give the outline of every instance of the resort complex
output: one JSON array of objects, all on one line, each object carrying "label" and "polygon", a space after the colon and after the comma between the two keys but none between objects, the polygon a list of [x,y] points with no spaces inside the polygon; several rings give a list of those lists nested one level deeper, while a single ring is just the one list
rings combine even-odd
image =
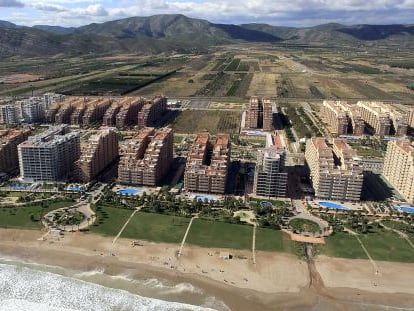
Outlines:
[{"label": "resort complex", "polygon": [[225,134],[219,134],[213,141],[211,138],[209,133],[200,133],[197,136],[192,146],[189,154],[187,160],[184,177],[184,190],[191,192],[199,192],[223,194],[226,192],[226,188],[229,164],[230,160],[230,136]]},{"label": "resort complex", "polygon": [[359,201],[361,196],[363,181],[363,173],[356,156],[356,152],[343,140],[334,138],[332,148],[327,145],[324,138],[312,138],[307,141],[305,154],[307,162],[309,166],[312,183],[315,193],[315,197],[323,199],[336,200]]}]

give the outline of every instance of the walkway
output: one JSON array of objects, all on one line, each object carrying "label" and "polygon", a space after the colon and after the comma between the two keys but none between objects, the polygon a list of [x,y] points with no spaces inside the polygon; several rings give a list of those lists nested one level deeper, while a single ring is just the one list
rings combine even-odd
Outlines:
[{"label": "walkway", "polygon": [[345,228],[344,232],[345,231],[348,232],[356,238],[359,243],[370,261],[373,266],[375,271],[375,275],[379,275],[380,273],[378,266],[371,256],[366,248],[362,242],[359,238],[357,233],[349,229]]},{"label": "walkway", "polygon": [[321,229],[324,230],[328,228],[329,228],[329,223],[326,221],[313,215],[308,211],[304,205],[302,200],[292,200],[292,203],[296,210],[299,214],[291,218],[290,219],[290,220],[295,219],[304,219],[312,221],[318,224]]},{"label": "walkway", "polygon": [[253,230],[252,247],[252,254],[253,264],[256,265],[256,256],[255,252],[256,244],[256,227],[257,227],[256,223],[254,223]]},{"label": "walkway", "polygon": [[177,256],[180,257],[182,254],[183,248],[187,237],[194,219],[198,218],[198,214],[194,216],[193,216],[190,221],[189,223],[186,231],[180,246]]},{"label": "walkway", "polygon": [[125,229],[127,225],[128,225],[130,221],[136,213],[140,210],[142,206],[141,206],[137,208],[136,208],[127,220],[117,235],[112,242],[113,246],[114,245]]},{"label": "walkway", "polygon": [[400,231],[396,229],[391,228],[385,225],[381,222],[379,222],[381,226],[383,226],[386,230],[395,232],[396,233],[401,237],[406,240],[409,245],[414,249],[414,245],[409,238],[407,234]]}]

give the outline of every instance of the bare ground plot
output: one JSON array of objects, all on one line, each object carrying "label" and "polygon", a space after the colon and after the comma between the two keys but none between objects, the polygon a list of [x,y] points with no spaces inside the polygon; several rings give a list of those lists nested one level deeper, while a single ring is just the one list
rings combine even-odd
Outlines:
[{"label": "bare ground plot", "polygon": [[164,94],[167,96],[190,96],[196,93],[199,89],[204,87],[208,82],[207,80],[203,79],[204,74],[203,72],[199,72],[195,74],[188,72],[179,72],[167,79],[154,83],[131,94],[132,95],[149,95]]},{"label": "bare ground plot", "polygon": [[319,78],[319,88],[321,88],[322,89],[324,94],[329,98],[339,98],[337,99],[346,98],[353,98],[360,97],[361,95],[342,83],[338,81],[333,79]]},{"label": "bare ground plot", "polygon": [[279,75],[272,73],[267,73],[264,72],[260,73],[255,73],[251,82],[248,90],[246,95],[249,96],[256,96],[260,95],[265,96],[274,96],[277,94],[276,87],[277,87],[276,80],[280,78]]},{"label": "bare ground plot", "polygon": [[356,91],[362,95],[364,97],[369,99],[388,100],[399,100],[396,97],[375,87],[368,82],[370,81],[365,80],[347,79],[339,79],[339,81],[343,83],[348,87]]},{"label": "bare ground plot", "polygon": [[172,125],[175,132],[180,133],[198,133],[207,130],[212,134],[221,133],[234,133],[238,132],[241,119],[241,112],[202,110],[184,110]]},{"label": "bare ground plot", "polygon": [[414,91],[409,90],[407,87],[407,82],[402,79],[398,79],[392,78],[393,79],[375,78],[377,79],[370,80],[370,82],[373,86],[378,88],[392,95],[393,96],[400,98],[404,100],[413,100],[414,98]]}]

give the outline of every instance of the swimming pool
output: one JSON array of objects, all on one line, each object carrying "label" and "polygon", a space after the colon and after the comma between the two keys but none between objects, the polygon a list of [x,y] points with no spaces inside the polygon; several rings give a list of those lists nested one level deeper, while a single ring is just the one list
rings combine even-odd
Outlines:
[{"label": "swimming pool", "polygon": [[349,208],[339,204],[330,202],[320,201],[319,204],[320,206],[325,207],[329,209],[344,210],[350,210]]},{"label": "swimming pool", "polygon": [[413,207],[405,206],[395,206],[397,207],[395,208],[401,212],[410,213],[410,214],[414,214],[414,209]]},{"label": "swimming pool", "polygon": [[32,185],[22,184],[14,184],[16,185],[12,185],[11,188],[19,190],[29,189],[31,186]]},{"label": "swimming pool", "polygon": [[115,192],[118,194],[121,195],[138,195],[143,193],[145,191],[138,189],[121,189]]},{"label": "swimming pool", "polygon": [[272,203],[267,201],[263,201],[259,204],[263,207],[272,207]]},{"label": "swimming pool", "polygon": [[84,188],[82,187],[67,187],[66,190],[69,191],[80,192],[84,190]]},{"label": "swimming pool", "polygon": [[209,202],[213,202],[217,201],[217,199],[213,197],[209,196],[199,195],[195,195],[197,196],[193,196],[190,198],[195,199],[199,201],[203,201],[203,203],[206,199]]}]

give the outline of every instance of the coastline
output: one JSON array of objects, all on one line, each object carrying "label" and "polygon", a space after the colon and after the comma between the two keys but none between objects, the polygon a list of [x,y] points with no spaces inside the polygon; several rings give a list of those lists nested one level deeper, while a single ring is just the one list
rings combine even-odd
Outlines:
[{"label": "coastline", "polygon": [[[360,310],[360,305],[390,306],[410,309],[414,307],[414,280],[410,280],[410,272],[414,268],[414,264],[380,263],[382,283],[374,287],[369,277],[370,269],[369,262],[364,260],[351,260],[323,257],[317,258],[315,264],[325,285],[321,289],[310,285],[310,278],[307,264],[291,255],[276,253],[257,252],[257,266],[252,265],[249,251],[229,250],[234,258],[228,261],[218,258],[219,249],[208,249],[186,245],[182,256],[177,260],[175,256],[177,245],[141,241],[144,246],[132,247],[129,239],[119,239],[114,246],[111,238],[90,234],[76,233],[68,234],[63,238],[50,237],[45,241],[36,240],[43,235],[43,231],[0,229],[0,256],[23,262],[54,266],[85,272],[90,271],[102,270],[105,274],[114,276],[126,274],[133,279],[157,278],[170,280],[176,283],[189,283],[222,301],[232,310],[307,310],[321,304],[331,310]],[[399,284],[396,274],[389,275],[390,268],[405,276]],[[359,269],[350,269],[357,265]]]}]

